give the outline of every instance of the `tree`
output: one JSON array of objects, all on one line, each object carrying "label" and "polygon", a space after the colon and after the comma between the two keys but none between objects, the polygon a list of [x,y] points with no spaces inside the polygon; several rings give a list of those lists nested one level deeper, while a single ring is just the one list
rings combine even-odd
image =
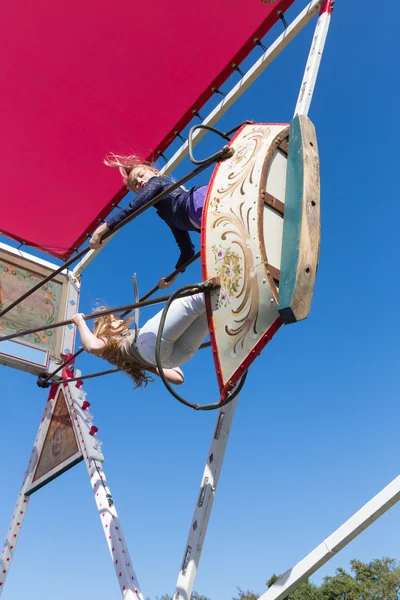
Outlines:
[{"label": "tree", "polygon": [[334,577],[325,577],[323,584],[319,588],[321,595],[321,600],[400,600],[400,564],[395,560],[390,558],[374,559],[369,563],[364,563],[357,560],[350,561],[352,575],[348,573],[342,568],[337,569]]},{"label": "tree", "polygon": [[[335,575],[325,577],[323,583],[318,587],[307,581],[301,584],[285,600],[400,600],[400,565],[396,560],[388,558],[374,560],[368,563],[364,563],[358,560],[350,560],[350,573],[342,568],[336,569]],[[267,583],[268,588],[275,583],[278,577],[274,574]],[[248,600],[244,598],[238,600]]]},{"label": "tree", "polygon": [[238,596],[237,596],[231,599],[234,600],[258,600],[259,596],[260,595],[255,594],[249,590],[245,591],[240,588],[238,588]]},{"label": "tree", "polygon": [[[367,564],[357,560],[350,561],[350,573],[342,568],[337,568],[333,576],[325,577],[323,583],[318,587],[307,580],[300,584],[285,600],[400,600],[400,564],[393,558],[374,559]],[[249,590],[245,591],[238,587],[237,595],[231,600],[257,600],[262,595]],[[210,600],[194,591],[190,600]],[[266,583],[269,588],[278,580],[279,576],[274,574]],[[163,595],[159,600],[174,600],[168,595]]]},{"label": "tree", "polygon": [[[287,598],[287,600],[320,600],[319,590],[316,585],[309,583],[307,579],[299,585]],[[279,578],[275,573],[266,583],[268,588],[272,586]]]},{"label": "tree", "polygon": [[[191,600],[211,600],[205,596],[202,595],[195,591],[192,592]],[[162,594],[161,598],[156,597],[158,598],[155,600],[173,600],[173,597],[167,594],[163,595]]]}]

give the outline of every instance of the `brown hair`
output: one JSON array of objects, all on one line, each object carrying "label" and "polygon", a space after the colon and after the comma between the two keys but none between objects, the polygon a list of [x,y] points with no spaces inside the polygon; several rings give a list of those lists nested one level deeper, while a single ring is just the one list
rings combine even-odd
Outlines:
[{"label": "brown hair", "polygon": [[105,342],[105,347],[97,353],[100,357],[117,366],[129,376],[135,384],[135,388],[145,386],[154,380],[151,376],[147,374],[142,365],[136,361],[133,357],[127,361],[121,349],[121,339],[124,334],[130,327],[131,319],[125,319],[121,325],[117,328],[112,328],[112,315],[102,315],[95,321],[94,328],[94,335]]},{"label": "brown hair", "polygon": [[156,174],[158,172],[152,163],[145,161],[136,155],[123,156],[112,153],[109,153],[104,160],[104,164],[110,167],[118,167],[127,189],[134,192],[135,191],[130,175],[135,168],[144,168],[153,170]]}]

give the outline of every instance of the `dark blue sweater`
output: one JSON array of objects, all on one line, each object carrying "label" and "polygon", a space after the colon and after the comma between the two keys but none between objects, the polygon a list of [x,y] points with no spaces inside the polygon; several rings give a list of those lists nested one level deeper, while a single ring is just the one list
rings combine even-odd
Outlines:
[{"label": "dark blue sweater", "polygon": [[[167,224],[170,228],[181,252],[176,268],[177,268],[191,258],[194,254],[194,246],[189,235],[188,231],[196,231],[189,218],[187,207],[187,201],[193,192],[197,188],[195,187],[187,191],[179,187],[154,205],[158,214]],[[131,199],[127,206],[121,209],[106,221],[108,228],[111,230],[124,219],[153,199],[168,187],[172,185],[172,182],[164,177],[154,176],[147,182],[139,193],[135,197]]]}]

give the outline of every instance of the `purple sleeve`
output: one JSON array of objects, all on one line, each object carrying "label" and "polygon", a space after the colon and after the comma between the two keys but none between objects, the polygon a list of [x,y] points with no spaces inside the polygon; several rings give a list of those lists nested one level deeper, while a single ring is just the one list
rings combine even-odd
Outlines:
[{"label": "purple sleeve", "polygon": [[158,177],[153,177],[145,184],[142,190],[131,199],[127,206],[121,209],[106,221],[109,230],[114,228],[127,217],[153,199],[166,188],[170,186],[171,182],[164,178]]}]

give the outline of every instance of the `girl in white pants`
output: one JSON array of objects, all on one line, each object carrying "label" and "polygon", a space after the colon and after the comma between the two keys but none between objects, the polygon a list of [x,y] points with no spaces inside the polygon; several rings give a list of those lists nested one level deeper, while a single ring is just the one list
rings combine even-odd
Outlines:
[{"label": "girl in white pants", "polygon": [[[161,310],[141,328],[136,336],[135,331],[130,329],[130,321],[118,318],[113,315],[100,316],[95,322],[93,334],[89,329],[81,313],[76,314],[72,319],[78,328],[84,348],[89,352],[99,356],[123,370],[135,383],[137,388],[147,384],[152,379],[148,372],[158,375],[155,356],[156,339],[162,314]],[[165,322],[161,344],[160,356],[165,376],[169,382],[177,384],[183,383],[184,378],[179,366],[189,360],[199,348],[208,332],[204,293],[199,293],[194,295],[176,299],[170,305]]]}]

